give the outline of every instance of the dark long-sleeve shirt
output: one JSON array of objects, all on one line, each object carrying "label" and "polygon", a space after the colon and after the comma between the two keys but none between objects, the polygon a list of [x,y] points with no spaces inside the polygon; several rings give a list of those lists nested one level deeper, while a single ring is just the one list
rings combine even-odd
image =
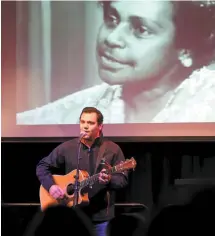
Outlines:
[{"label": "dark long-sleeve shirt", "polygon": [[[91,175],[101,172],[102,166],[100,160],[97,160],[99,152],[99,148],[103,141],[103,138],[97,138],[93,144],[90,149],[85,145],[83,143],[79,144],[79,139],[76,138],[65,142],[56,147],[49,155],[42,159],[41,159],[36,168],[36,174],[39,180],[45,189],[49,191],[50,187],[55,184],[52,175],[55,174],[67,174],[73,170],[77,168],[77,160],[79,145],[81,145],[79,158],[79,169],[87,171]],[[119,188],[124,188],[127,184],[127,173],[125,172],[123,173],[113,173],[109,184],[105,185],[97,183],[92,186],[92,189],[89,189],[89,205],[82,209],[91,217],[93,221],[105,221],[110,219],[114,217],[115,190]],[[107,163],[108,163],[112,166],[114,166],[125,160],[123,153],[119,146],[111,141],[106,141],[106,148],[103,157]]]}]

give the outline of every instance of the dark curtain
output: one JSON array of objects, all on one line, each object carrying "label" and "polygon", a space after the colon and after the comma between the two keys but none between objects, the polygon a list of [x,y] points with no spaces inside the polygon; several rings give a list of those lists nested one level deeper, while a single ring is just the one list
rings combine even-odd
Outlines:
[{"label": "dark curtain", "polygon": [[[127,158],[135,157],[137,164],[136,169],[129,174],[129,184],[127,188],[118,193],[118,202],[133,202],[142,203],[150,207],[154,206],[159,207],[165,204],[169,204],[173,201],[178,201],[177,197],[179,186],[174,184],[176,179],[191,178],[203,179],[206,178],[215,178],[215,163],[214,142],[185,143],[181,142],[175,143],[168,142],[142,143],[138,142],[120,143],[119,144]],[[2,198],[4,202],[39,202],[39,197],[38,192],[40,186],[35,174],[35,169],[37,162],[60,143],[36,142],[38,143],[8,143],[2,143]],[[14,181],[21,183],[21,186],[14,184]],[[17,192],[18,190],[19,194],[12,194],[12,191]],[[182,201],[183,199],[178,199]]]},{"label": "dark curtain", "polygon": [[[119,143],[127,159],[133,157],[137,160],[137,165],[135,171],[131,171],[129,177],[129,186],[117,193],[117,203],[141,203],[148,207],[149,211],[142,210],[142,214],[149,213],[153,218],[163,206],[170,204],[180,204],[186,202],[194,192],[206,186],[201,184],[189,185],[185,184],[180,186],[176,184],[177,180],[188,179],[204,180],[209,178],[215,180],[215,159],[214,142],[208,142],[186,143],[180,142],[156,142],[152,143],[144,142],[131,142],[123,143]],[[2,142],[2,200],[4,204],[9,203],[21,203],[21,205],[11,206],[4,207],[2,212],[3,218],[3,231],[16,233],[21,236],[26,226],[40,206],[34,206],[34,203],[39,203],[39,188],[40,184],[36,177],[35,169],[36,165],[41,158],[49,154],[59,143],[57,142],[44,142]]]}]

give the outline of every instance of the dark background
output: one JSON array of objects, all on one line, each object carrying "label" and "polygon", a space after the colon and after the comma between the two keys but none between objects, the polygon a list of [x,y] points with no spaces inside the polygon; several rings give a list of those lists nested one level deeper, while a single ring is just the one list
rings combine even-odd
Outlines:
[{"label": "dark background", "polygon": [[[126,158],[134,157],[138,163],[135,171],[131,172],[129,178],[129,186],[124,190],[118,194],[118,202],[137,202],[145,204],[150,207],[156,205],[169,203],[174,197],[169,194],[174,194],[175,190],[175,179],[202,179],[215,178],[215,149],[214,151],[215,142],[211,141],[195,142],[178,142],[119,142],[117,143],[122,149]],[[41,141],[33,142],[6,141],[2,142],[2,201],[14,203],[39,203],[39,182],[36,177],[36,165],[40,159],[49,154],[60,142],[45,142]],[[165,201],[163,198],[165,195]]]},{"label": "dark background", "polygon": [[[126,158],[134,157],[137,162],[136,170],[130,173],[128,187],[118,192],[117,197],[117,203],[140,203],[148,206],[148,212],[152,216],[157,213],[160,208],[169,204],[180,204],[186,202],[196,191],[206,187],[209,180],[215,180],[215,149],[214,151],[215,142],[211,141],[185,142],[181,141],[169,142],[144,142],[118,142],[124,153]],[[35,213],[39,208],[39,188],[40,184],[36,176],[36,165],[40,159],[49,154],[60,142],[56,141],[49,142],[41,140],[36,142],[8,141],[2,142],[2,201],[3,205],[2,218],[3,221],[2,226],[6,236],[10,231],[15,235],[22,235],[24,229]],[[180,184],[181,180],[185,180],[184,184]],[[9,205],[14,202],[16,205]],[[147,212],[143,210],[143,215]],[[190,182],[194,179],[194,182]]]}]

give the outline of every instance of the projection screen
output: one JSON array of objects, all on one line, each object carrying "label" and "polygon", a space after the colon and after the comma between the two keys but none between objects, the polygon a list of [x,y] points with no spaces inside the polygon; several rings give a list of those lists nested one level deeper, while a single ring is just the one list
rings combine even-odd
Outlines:
[{"label": "projection screen", "polygon": [[97,108],[104,114],[104,135],[114,137],[199,136],[215,136],[215,1],[131,1],[118,1],[17,1],[16,6],[16,77],[13,81],[16,89],[15,94],[16,107],[12,115],[12,122],[5,124],[3,137],[69,137],[79,135],[79,118],[82,108],[92,106]]}]

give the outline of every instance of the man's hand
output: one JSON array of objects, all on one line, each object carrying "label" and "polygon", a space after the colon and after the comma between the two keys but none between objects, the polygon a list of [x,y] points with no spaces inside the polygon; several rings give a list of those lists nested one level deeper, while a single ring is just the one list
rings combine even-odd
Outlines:
[{"label": "man's hand", "polygon": [[108,175],[104,172],[106,172],[106,169],[102,169],[100,173],[99,174],[99,183],[101,184],[105,184],[109,183],[110,179],[111,179],[111,175]]},{"label": "man's hand", "polygon": [[64,197],[65,192],[57,185],[52,185],[49,190],[49,194],[55,199],[63,199]]}]

